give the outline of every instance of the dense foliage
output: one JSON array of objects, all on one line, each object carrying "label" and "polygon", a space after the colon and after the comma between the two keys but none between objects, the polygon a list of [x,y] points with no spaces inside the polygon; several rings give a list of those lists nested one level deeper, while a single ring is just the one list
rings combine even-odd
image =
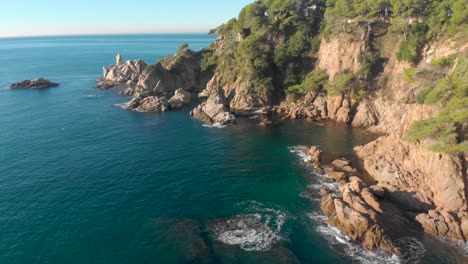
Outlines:
[{"label": "dense foliage", "polygon": [[223,43],[217,54],[213,54],[218,62],[217,71],[221,73],[225,82],[232,82],[239,79],[249,81],[253,87],[252,91],[259,94],[270,93],[281,94],[290,87],[300,84],[313,68],[312,56],[318,45],[317,39],[323,17],[325,2],[321,1],[273,0],[264,0],[255,2],[245,7],[240,13],[238,19],[233,19],[218,28],[217,32]]},{"label": "dense foliage", "polygon": [[440,103],[443,107],[437,117],[415,122],[408,132],[407,138],[413,140],[433,139],[436,142],[432,145],[432,149],[436,151],[455,152],[468,151],[468,144],[466,139],[468,120],[468,59],[460,59],[453,73],[439,80],[434,88],[423,90],[418,96],[418,102],[422,103],[431,104]]},{"label": "dense foliage", "polygon": [[[312,90],[330,95],[347,94],[358,100],[364,97],[386,59],[380,57],[381,47],[376,38],[389,33],[399,41],[399,50],[395,55],[398,60],[410,62],[413,66],[404,70],[404,77],[407,83],[421,84],[426,85],[416,97],[416,102],[422,104],[440,104],[443,108],[439,116],[433,119],[417,122],[408,134],[408,138],[415,140],[430,138],[437,140],[433,149],[444,151],[452,151],[465,149],[464,133],[466,125],[467,99],[466,60],[456,61],[454,57],[446,57],[435,60],[426,68],[416,67],[421,59],[422,51],[426,44],[442,35],[453,36],[461,32],[466,36],[468,20],[468,9],[465,0],[262,0],[258,0],[244,8],[237,17],[215,29],[219,39],[210,47],[200,53],[200,69],[217,72],[225,84],[232,84],[238,81],[250,83],[249,92],[261,96],[267,94],[283,95],[288,94],[295,98],[300,98]],[[330,80],[325,71],[315,69],[316,53],[321,37],[327,38],[335,35],[345,36],[340,40],[360,38],[365,45],[358,57],[360,68],[357,72],[351,72],[344,69]],[[456,65],[456,71],[450,70]]]}]

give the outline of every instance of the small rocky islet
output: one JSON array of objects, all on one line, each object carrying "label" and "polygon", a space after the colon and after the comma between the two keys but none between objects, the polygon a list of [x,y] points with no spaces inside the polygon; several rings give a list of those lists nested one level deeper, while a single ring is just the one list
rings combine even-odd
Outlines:
[{"label": "small rocky islet", "polygon": [[47,79],[43,78],[34,78],[36,79],[26,80],[8,85],[10,89],[43,89],[60,86],[59,85],[59,83],[52,82]]}]

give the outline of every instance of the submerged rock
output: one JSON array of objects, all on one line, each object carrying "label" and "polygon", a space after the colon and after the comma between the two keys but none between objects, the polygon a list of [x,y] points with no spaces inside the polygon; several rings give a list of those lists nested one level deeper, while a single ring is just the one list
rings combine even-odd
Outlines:
[{"label": "submerged rock", "polygon": [[29,80],[25,80],[20,82],[14,83],[9,86],[10,89],[42,89],[59,86],[59,84],[57,83],[52,82],[44,78],[37,78],[35,79]]},{"label": "submerged rock", "polygon": [[206,263],[210,257],[210,249],[202,235],[203,232],[201,224],[196,220],[185,218],[177,218],[161,217],[156,219],[152,222],[153,226],[153,231],[154,237],[158,242],[156,246],[162,250],[173,251],[178,256],[173,256],[184,263]]}]

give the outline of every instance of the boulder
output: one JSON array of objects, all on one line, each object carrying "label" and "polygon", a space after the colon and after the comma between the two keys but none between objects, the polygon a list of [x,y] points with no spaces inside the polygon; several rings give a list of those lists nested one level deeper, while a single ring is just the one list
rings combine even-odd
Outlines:
[{"label": "boulder", "polygon": [[[451,213],[445,210],[439,210],[441,211],[433,210],[428,211],[430,212],[417,215],[415,219],[421,226],[425,232],[435,236],[446,237],[459,240],[466,241],[467,240],[462,229],[462,224],[457,220],[458,216],[455,216]],[[464,224],[466,229],[466,223],[467,219],[463,217]]]},{"label": "boulder", "polygon": [[365,102],[361,102],[357,108],[357,111],[352,121],[352,126],[357,127],[369,127],[377,124],[377,118],[375,114],[373,109],[367,101],[363,101]]},{"label": "boulder", "polygon": [[352,166],[350,161],[346,159],[337,159],[332,162],[333,167],[338,171],[340,171],[353,174],[357,172],[358,171],[354,168]]},{"label": "boulder", "polygon": [[226,124],[235,123],[235,116],[231,113],[229,111],[226,105],[226,100],[223,95],[222,91],[218,90],[216,93],[212,93],[208,99],[204,102],[191,112],[191,115],[196,118],[203,121],[207,121],[208,117],[211,123],[215,123]]},{"label": "boulder", "polygon": [[342,181],[346,181],[347,179],[347,177],[345,173],[343,172],[339,172],[335,171],[332,167],[328,166],[325,166],[324,169],[325,173],[336,180],[337,182]]},{"label": "boulder", "polygon": [[136,97],[135,97],[130,101],[124,105],[125,108],[141,112],[164,112],[168,110],[169,110],[169,103],[168,101],[165,97],[149,96],[146,97],[138,96]]},{"label": "boulder", "polygon": [[179,90],[176,90],[174,95],[169,101],[170,108],[173,110],[177,110],[182,108],[187,105],[191,103],[191,94],[188,92],[182,89],[177,89]]},{"label": "boulder", "polygon": [[35,79],[29,80],[25,80],[20,82],[14,83],[9,86],[10,89],[42,89],[59,86],[59,84],[57,83],[52,82],[44,78],[37,78]]},{"label": "boulder", "polygon": [[103,76],[102,81],[112,82],[119,83],[125,83],[129,81],[136,82],[147,66],[142,60],[127,61],[124,63],[122,63],[120,55],[120,60],[118,55],[116,59],[116,64],[107,66],[108,67],[103,67]]},{"label": "boulder", "polygon": [[308,149],[307,153],[313,163],[320,164],[321,160],[321,153],[322,153],[319,147],[316,146],[312,146]]},{"label": "boulder", "polygon": [[114,83],[112,82],[104,81],[100,80],[97,85],[96,88],[101,89],[109,89],[114,87]]}]

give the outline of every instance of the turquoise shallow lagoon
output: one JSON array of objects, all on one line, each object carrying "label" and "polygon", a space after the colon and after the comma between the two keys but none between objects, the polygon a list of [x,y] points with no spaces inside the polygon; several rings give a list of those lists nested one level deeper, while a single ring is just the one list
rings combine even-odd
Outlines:
[{"label": "turquoise shallow lagoon", "polygon": [[[328,153],[335,155],[350,155],[354,146],[368,142],[371,138],[359,130],[333,124],[319,125],[304,121],[286,122],[279,126],[265,129],[246,119],[241,119],[238,125],[220,129],[207,127],[189,117],[188,111],[148,114],[126,111],[114,106],[127,100],[112,90],[101,91],[92,88],[102,71],[102,66],[113,63],[116,53],[121,52],[125,59],[142,59],[149,63],[175,52],[180,43],[188,42],[195,51],[205,47],[215,38],[207,35],[134,35],[130,36],[100,36],[0,39],[0,263],[253,263],[381,263],[399,260],[370,255],[351,245],[334,230],[321,224],[322,218],[315,200],[321,183],[290,148],[300,145],[319,145]],[[460,250],[425,237],[402,240],[409,252],[403,261],[426,263],[462,263],[464,259]],[[60,83],[60,87],[41,91],[6,89],[9,83],[42,76]],[[239,226],[241,231],[232,230]]]}]

